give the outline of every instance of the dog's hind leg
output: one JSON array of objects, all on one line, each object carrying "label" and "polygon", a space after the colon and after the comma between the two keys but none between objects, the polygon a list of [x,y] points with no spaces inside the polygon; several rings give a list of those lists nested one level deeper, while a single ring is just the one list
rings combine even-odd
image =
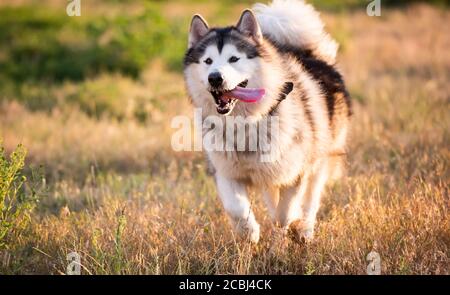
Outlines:
[{"label": "dog's hind leg", "polygon": [[306,192],[302,201],[303,217],[304,218],[303,231],[304,236],[309,239],[313,237],[314,232],[314,228],[316,220],[316,216],[320,206],[321,198],[324,188],[329,177],[329,162],[327,158],[318,161],[315,166],[313,171],[312,176],[309,180],[308,188]]},{"label": "dog's hind leg", "polygon": [[260,231],[260,227],[256,220],[249,201],[247,191],[245,185],[235,180],[224,177],[216,173],[216,180],[219,196],[225,209],[239,234],[247,233],[251,241],[255,243],[259,242]]}]

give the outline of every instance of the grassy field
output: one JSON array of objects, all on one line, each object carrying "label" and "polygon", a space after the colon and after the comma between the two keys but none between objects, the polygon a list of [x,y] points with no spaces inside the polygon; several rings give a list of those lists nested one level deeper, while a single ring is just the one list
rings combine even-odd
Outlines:
[{"label": "grassy field", "polygon": [[[12,160],[0,156],[0,274],[64,274],[67,266],[66,254],[74,251],[81,254],[82,274],[365,274],[367,265],[366,256],[372,249],[380,253],[382,274],[450,274],[450,170],[450,61],[449,8],[422,4],[382,8],[382,17],[368,17],[360,1],[348,1],[352,9],[329,5],[323,15],[328,29],[340,43],[339,66],[343,72],[355,105],[347,175],[343,180],[328,187],[319,213],[316,239],[304,248],[280,238],[278,230],[272,226],[258,195],[252,198],[262,229],[262,240],[256,247],[234,237],[216,193],[212,178],[207,175],[202,154],[193,152],[176,153],[171,148],[171,119],[178,114],[192,116],[192,108],[187,98],[180,69],[188,23],[192,14],[200,12],[213,24],[221,25],[236,21],[245,4],[179,1],[148,3],[137,1],[82,1],[82,17],[70,19],[65,13],[64,1],[6,1],[0,3],[0,137],[7,156],[19,146]],[[27,159],[21,172],[25,150]]]}]

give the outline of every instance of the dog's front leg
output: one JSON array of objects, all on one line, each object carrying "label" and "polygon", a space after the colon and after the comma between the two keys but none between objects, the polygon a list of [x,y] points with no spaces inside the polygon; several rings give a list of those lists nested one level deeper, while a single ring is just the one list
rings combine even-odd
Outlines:
[{"label": "dog's front leg", "polygon": [[302,204],[304,197],[308,190],[309,180],[311,176],[310,173],[305,173],[302,177],[300,184],[295,185],[288,187],[284,187],[280,192],[280,200],[276,211],[277,217],[277,221],[281,227],[287,231],[292,223],[297,223],[303,219]]},{"label": "dog's front leg", "polygon": [[279,221],[284,228],[289,231],[294,240],[301,242],[312,239],[314,234],[314,228],[316,220],[316,216],[319,209],[322,192],[325,186],[328,176],[328,162],[325,158],[324,160],[318,160],[310,171],[308,171],[302,176],[300,185],[287,188],[282,191],[282,198],[277,209]]},{"label": "dog's front leg", "polygon": [[217,174],[216,180],[219,196],[225,209],[239,234],[247,234],[252,242],[256,243],[259,241],[260,231],[260,227],[256,220],[249,201],[245,185],[235,180],[230,179]]},{"label": "dog's front leg", "polygon": [[279,201],[280,195],[280,189],[274,186],[270,186],[266,188],[267,189],[263,192],[263,196],[266,207],[271,218],[273,222],[277,223],[277,209]]}]

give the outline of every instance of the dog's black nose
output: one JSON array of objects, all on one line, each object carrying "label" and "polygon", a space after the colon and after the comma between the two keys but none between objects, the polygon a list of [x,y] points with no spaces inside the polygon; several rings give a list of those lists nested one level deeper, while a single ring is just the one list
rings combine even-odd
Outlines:
[{"label": "dog's black nose", "polygon": [[209,73],[208,80],[209,82],[212,87],[219,87],[221,86],[223,82],[223,78],[221,73],[219,72],[214,72],[210,74]]}]

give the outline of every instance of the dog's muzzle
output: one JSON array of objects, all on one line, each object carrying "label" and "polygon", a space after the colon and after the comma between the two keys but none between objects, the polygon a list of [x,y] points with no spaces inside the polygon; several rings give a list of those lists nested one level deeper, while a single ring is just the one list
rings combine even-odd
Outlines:
[{"label": "dog's muzzle", "polygon": [[[227,115],[231,113],[235,106],[238,100],[225,94],[230,93],[234,89],[225,89],[222,87],[223,83],[223,79],[219,72],[220,77],[216,76],[212,77],[210,76],[216,73],[212,73],[208,78],[209,83],[212,87],[209,90],[214,99],[216,106],[217,112],[222,115]],[[237,85],[240,87],[244,88],[248,85],[248,80],[246,80]],[[220,87],[213,87],[213,84],[219,83],[220,80]]]}]

